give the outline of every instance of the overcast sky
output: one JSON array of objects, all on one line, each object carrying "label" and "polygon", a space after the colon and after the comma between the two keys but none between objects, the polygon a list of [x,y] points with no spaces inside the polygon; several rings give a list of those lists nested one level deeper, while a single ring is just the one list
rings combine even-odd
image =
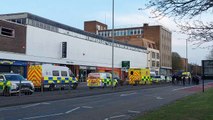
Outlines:
[{"label": "overcast sky", "polygon": [[[33,14],[47,18],[74,27],[78,28],[83,30],[83,22],[90,20],[96,20],[107,24],[111,29],[112,19],[111,21],[112,5],[112,0],[0,0],[0,14],[4,14],[22,12],[29,12]],[[115,27],[117,28],[126,27],[141,26],[145,23],[149,23],[149,25],[162,25],[169,29],[173,31],[172,46],[172,51],[178,52],[182,57],[186,57],[186,47],[185,36],[173,32],[177,29],[175,24],[171,18],[164,18],[159,20],[157,19],[150,18],[151,15],[149,10],[138,10],[138,8],[144,8],[145,0],[115,0]],[[196,47],[189,43],[188,56],[190,63],[194,63],[201,64],[201,60],[204,59],[209,51],[208,49],[202,49],[198,48],[192,49]]]}]

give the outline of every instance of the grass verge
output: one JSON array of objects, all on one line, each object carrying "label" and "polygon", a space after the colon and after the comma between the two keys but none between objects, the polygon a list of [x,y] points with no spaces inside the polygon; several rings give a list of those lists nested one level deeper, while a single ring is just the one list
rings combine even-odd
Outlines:
[{"label": "grass verge", "polygon": [[212,88],[210,89],[205,91],[205,93],[198,93],[187,97],[177,101],[173,103],[162,107],[155,111],[149,112],[145,114],[142,116],[140,116],[134,120],[213,120],[213,90]]}]

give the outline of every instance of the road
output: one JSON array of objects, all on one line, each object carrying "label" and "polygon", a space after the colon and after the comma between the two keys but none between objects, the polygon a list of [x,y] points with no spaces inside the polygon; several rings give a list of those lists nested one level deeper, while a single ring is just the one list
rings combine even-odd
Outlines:
[{"label": "road", "polygon": [[[37,103],[25,105],[15,106],[3,108],[0,108],[0,120],[121,120],[130,119],[139,114],[143,114],[143,113],[157,108],[161,106],[172,102],[183,97],[190,95],[198,91],[201,91],[201,86],[185,86],[187,87],[179,86],[175,86],[169,85],[167,86],[152,88],[144,89],[132,90],[121,92],[112,93],[104,94],[89,96],[60,100],[44,102]],[[212,87],[213,83],[208,83],[207,87]]]}]

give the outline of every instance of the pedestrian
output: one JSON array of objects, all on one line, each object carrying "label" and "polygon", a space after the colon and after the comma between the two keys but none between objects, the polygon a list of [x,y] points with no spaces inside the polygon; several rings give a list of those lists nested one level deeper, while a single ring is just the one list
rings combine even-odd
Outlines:
[{"label": "pedestrian", "polygon": [[174,83],[175,79],[175,75],[173,75],[172,78],[172,84],[175,84],[175,81]]},{"label": "pedestrian", "polygon": [[190,86],[191,81],[191,77],[188,77],[188,83]]},{"label": "pedestrian", "polygon": [[184,75],[182,79],[183,83],[183,86],[185,86],[185,77]]}]

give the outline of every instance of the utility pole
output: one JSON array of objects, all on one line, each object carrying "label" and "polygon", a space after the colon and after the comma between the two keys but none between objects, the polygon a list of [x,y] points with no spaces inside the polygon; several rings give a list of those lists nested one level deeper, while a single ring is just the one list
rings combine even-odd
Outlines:
[{"label": "utility pole", "polygon": [[112,82],[111,80],[112,88],[113,88],[114,74],[114,0],[112,0]]},{"label": "utility pole", "polygon": [[185,67],[185,72],[188,72],[188,68],[187,70],[188,64],[188,40],[186,38],[186,54]]}]

